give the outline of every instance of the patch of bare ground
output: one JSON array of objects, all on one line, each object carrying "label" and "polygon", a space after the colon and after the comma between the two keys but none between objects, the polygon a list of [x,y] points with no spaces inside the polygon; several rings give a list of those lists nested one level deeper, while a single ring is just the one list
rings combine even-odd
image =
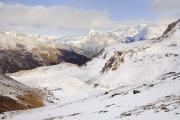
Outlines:
[{"label": "patch of bare ground", "polygon": [[18,100],[19,98],[20,103],[22,103],[22,104],[27,106],[29,108],[35,108],[44,106],[44,104],[42,100],[42,95],[35,91],[31,91],[29,92],[25,93],[27,94],[17,96]]},{"label": "patch of bare ground", "polygon": [[19,110],[23,110],[28,108],[28,107],[24,105],[19,102],[18,101],[6,96],[0,96],[0,113],[10,111]]},{"label": "patch of bare ground", "polygon": [[58,120],[68,117],[75,117],[81,114],[82,113],[72,113],[74,114],[60,116],[52,117],[46,118],[42,120],[57,120],[58,118]]},{"label": "patch of bare ground", "polygon": [[33,91],[29,92],[28,92],[22,95],[18,95],[17,98],[20,100],[16,100],[11,98],[7,96],[4,96],[0,95],[0,113],[11,111],[20,110],[25,110],[27,109],[40,107],[44,106],[44,103],[43,103],[41,95],[35,92],[31,92]]},{"label": "patch of bare ground", "polygon": [[168,96],[166,96],[163,98],[155,102],[147,104],[147,105],[140,106],[136,108],[129,111],[128,111],[121,113],[119,117],[122,118],[135,115],[139,115],[143,113],[144,112],[151,110],[155,111],[154,112],[154,113],[163,112],[167,112],[172,111],[176,109],[180,106],[180,96],[172,95]]},{"label": "patch of bare ground", "polygon": [[58,116],[54,117],[50,117],[42,120],[57,120],[58,119],[59,120],[65,118],[62,116]]}]

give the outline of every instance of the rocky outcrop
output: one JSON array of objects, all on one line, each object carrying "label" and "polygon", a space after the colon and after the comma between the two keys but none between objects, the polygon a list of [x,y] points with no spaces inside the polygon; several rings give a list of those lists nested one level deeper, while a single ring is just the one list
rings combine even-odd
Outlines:
[{"label": "rocky outcrop", "polygon": [[79,54],[75,52],[71,51],[63,50],[64,49],[59,49],[60,53],[62,53],[58,56],[58,60],[65,62],[71,63],[79,65],[83,65],[84,64],[91,59],[87,57]]},{"label": "rocky outcrop", "polygon": [[[162,37],[166,38],[165,37],[168,37],[172,33],[176,31],[176,26],[178,27],[178,29],[180,28],[180,19],[179,19],[176,21],[168,25],[167,29],[164,32],[163,34]],[[178,25],[178,26],[177,25]]]},{"label": "rocky outcrop", "polygon": [[123,64],[124,58],[124,53],[120,51],[117,51],[105,64],[105,65],[102,69],[101,73],[104,74],[102,73],[109,71],[107,70],[112,70],[112,71],[117,69],[120,65],[122,62]]},{"label": "rocky outcrop", "polygon": [[138,90],[133,90],[133,94],[137,94],[141,92]]}]

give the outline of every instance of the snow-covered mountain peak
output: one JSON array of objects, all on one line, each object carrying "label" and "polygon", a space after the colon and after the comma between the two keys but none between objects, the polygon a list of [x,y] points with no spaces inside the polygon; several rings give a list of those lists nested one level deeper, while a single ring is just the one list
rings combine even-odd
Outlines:
[{"label": "snow-covered mountain peak", "polygon": [[[126,42],[133,42],[137,41],[146,40],[157,38],[161,36],[163,32],[166,27],[166,25],[153,25],[141,24],[135,27],[130,27],[126,29],[123,33],[124,34],[119,35],[121,36],[121,41]],[[125,37],[122,37],[123,36]]]},{"label": "snow-covered mountain peak", "polygon": [[87,34],[90,36],[95,36],[96,32],[97,33],[94,29],[90,29],[89,33]]},{"label": "snow-covered mountain peak", "polygon": [[85,52],[81,52],[79,53],[88,57],[92,57],[96,55],[103,49],[108,46],[121,42],[122,43],[128,43],[138,41],[147,40],[157,38],[161,36],[163,32],[166,27],[167,26],[163,24],[161,25],[154,24],[152,25],[144,24],[140,24],[133,27],[129,27],[113,30],[106,31],[102,32],[91,29],[87,35],[86,36],[72,37],[60,38],[56,40],[57,45],[61,46],[63,44],[69,45],[77,48]]},{"label": "snow-covered mountain peak", "polygon": [[48,45],[55,46],[53,45],[54,40],[49,38],[38,35],[28,35],[20,33],[11,32],[1,31],[0,34],[1,41],[0,42],[1,49],[18,49],[18,46],[16,45],[20,45],[25,47],[29,50],[30,50],[35,47],[41,44],[42,46],[42,44],[47,45],[48,42]]}]

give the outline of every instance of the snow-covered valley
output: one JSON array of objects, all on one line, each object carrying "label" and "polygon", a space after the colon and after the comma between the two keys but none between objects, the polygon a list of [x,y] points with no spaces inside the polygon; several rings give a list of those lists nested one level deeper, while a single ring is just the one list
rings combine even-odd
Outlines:
[{"label": "snow-covered valley", "polygon": [[[79,55],[92,58],[84,64],[80,65],[70,63],[65,61],[57,65],[43,66],[33,69],[20,71],[13,73],[7,73],[7,75],[25,86],[41,90],[46,93],[43,99],[45,106],[38,108],[8,112],[0,114],[0,119],[15,120],[98,120],[163,120],[180,120],[180,38],[180,19],[166,27],[158,26],[139,25],[138,27],[103,33],[96,32],[91,30],[90,34],[84,37],[72,38],[67,42],[63,42],[59,39],[54,40],[50,45],[57,49],[68,46],[68,50],[71,50]],[[42,43],[47,47],[47,41]],[[31,51],[32,48],[27,48]],[[0,88],[1,92],[4,90]]]}]

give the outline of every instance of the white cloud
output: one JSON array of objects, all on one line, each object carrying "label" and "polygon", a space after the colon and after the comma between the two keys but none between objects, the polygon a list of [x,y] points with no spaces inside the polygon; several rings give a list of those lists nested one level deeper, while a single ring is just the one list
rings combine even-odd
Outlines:
[{"label": "white cloud", "polygon": [[178,11],[179,13],[180,9],[180,0],[152,0],[152,8],[159,11],[164,12],[177,12]]},{"label": "white cloud", "polygon": [[[79,34],[87,32],[91,28],[103,30],[111,29],[121,27],[131,26],[136,25],[142,23],[148,23],[148,21],[146,20],[133,20],[127,21],[129,20],[121,21],[112,21],[109,17],[109,15],[107,11],[79,9],[65,6],[48,6],[50,7],[38,5],[34,6],[30,6],[19,4],[13,4],[0,2],[0,30],[3,30],[15,32],[31,33],[33,34],[38,33],[36,34],[57,35],[79,35]],[[153,0],[153,9],[160,10],[166,10],[171,9],[169,8],[176,10],[180,8],[175,5],[178,5],[180,0]],[[168,5],[172,6],[170,7],[166,6]]]},{"label": "white cloud", "polygon": [[89,10],[79,9],[63,6],[51,6],[47,7],[45,6],[30,6],[19,4],[14,4],[0,3],[0,21],[1,25],[0,26],[1,28],[5,28],[8,26],[9,29],[23,26],[24,27],[42,27],[60,29],[87,29],[92,28],[101,29],[110,27],[112,23],[107,12],[105,11]]}]

